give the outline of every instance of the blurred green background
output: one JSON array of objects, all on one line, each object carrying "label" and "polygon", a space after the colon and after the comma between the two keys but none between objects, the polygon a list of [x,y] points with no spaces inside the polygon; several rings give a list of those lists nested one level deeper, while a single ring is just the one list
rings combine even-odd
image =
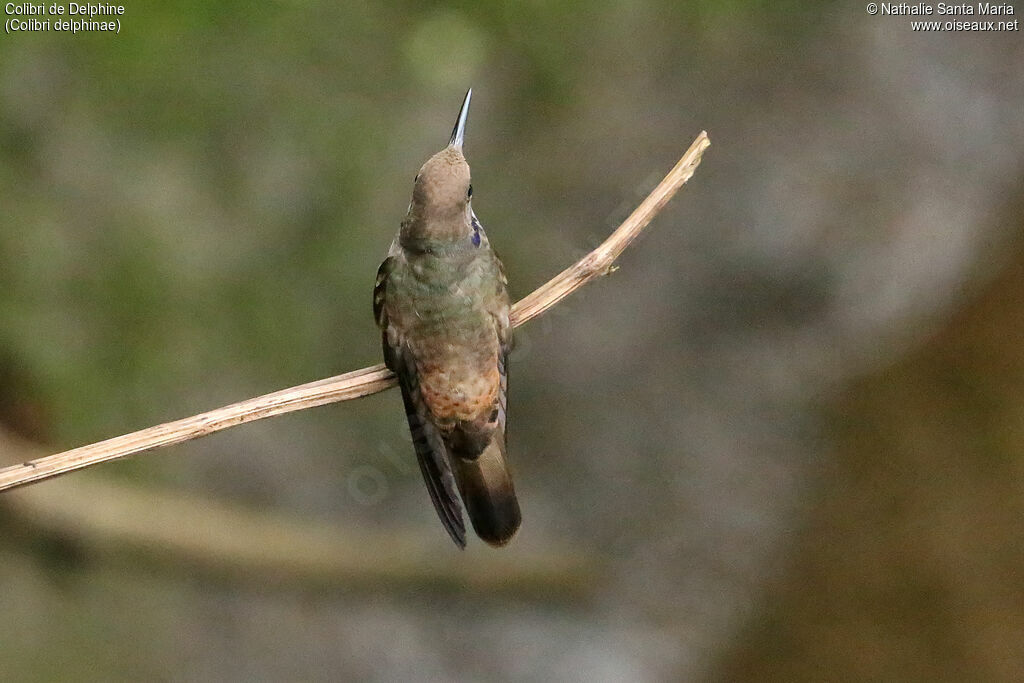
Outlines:
[{"label": "blurred green background", "polygon": [[703,128],[714,143],[698,173],[622,259],[619,269],[520,330],[512,367],[511,452],[524,512],[523,530],[510,548],[454,550],[437,522],[415,466],[399,398],[394,392],[269,420],[0,496],[0,662],[8,680],[684,680],[1018,680],[1023,676],[1024,464],[1024,256],[1018,242],[1024,198],[1024,50],[1019,33],[914,33],[908,17],[867,16],[862,3],[639,1],[620,3],[200,3],[126,4],[120,34],[11,33],[0,41],[0,459],[14,463],[380,361],[370,305],[373,276],[402,217],[418,165],[445,143],[465,88],[475,88],[466,147],[474,176],[475,206],[521,297],[596,245],[649,191]]}]

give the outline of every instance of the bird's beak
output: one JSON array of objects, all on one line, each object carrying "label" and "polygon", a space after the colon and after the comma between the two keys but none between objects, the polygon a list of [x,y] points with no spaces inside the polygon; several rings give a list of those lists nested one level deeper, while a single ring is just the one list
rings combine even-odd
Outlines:
[{"label": "bird's beak", "polygon": [[466,125],[472,92],[471,87],[466,94],[460,110],[459,115],[453,130],[449,145],[454,148],[461,151],[463,146]]}]

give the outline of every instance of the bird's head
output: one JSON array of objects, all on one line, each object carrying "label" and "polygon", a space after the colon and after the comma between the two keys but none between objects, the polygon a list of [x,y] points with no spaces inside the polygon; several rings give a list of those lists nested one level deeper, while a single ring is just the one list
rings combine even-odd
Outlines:
[{"label": "bird's head", "polygon": [[470,168],[463,154],[463,143],[472,89],[466,95],[448,145],[425,162],[416,176],[411,200],[402,231],[403,242],[421,240],[453,241],[469,237],[472,231],[471,222],[471,206],[472,190]]}]

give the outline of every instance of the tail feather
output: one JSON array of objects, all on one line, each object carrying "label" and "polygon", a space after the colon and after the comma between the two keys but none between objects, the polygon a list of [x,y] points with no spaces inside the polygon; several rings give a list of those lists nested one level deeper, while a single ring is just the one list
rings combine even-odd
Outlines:
[{"label": "tail feather", "polygon": [[521,514],[510,472],[506,463],[504,437],[499,430],[489,445],[473,460],[461,458],[454,454],[451,460],[461,497],[473,527],[479,537],[492,546],[504,546],[511,540],[521,524]]}]

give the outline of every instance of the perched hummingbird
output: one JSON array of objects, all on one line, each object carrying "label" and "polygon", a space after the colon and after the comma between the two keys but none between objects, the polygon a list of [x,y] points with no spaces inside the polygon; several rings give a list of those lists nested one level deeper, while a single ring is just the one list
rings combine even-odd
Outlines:
[{"label": "perched hummingbird", "polygon": [[381,329],[385,364],[398,376],[417,459],[434,506],[447,532],[458,546],[465,547],[465,528],[459,501],[460,494],[477,535],[492,546],[504,546],[521,525],[520,510],[506,460],[506,409],[508,358],[513,339],[505,272],[472,208],[471,172],[462,150],[472,90],[467,91],[448,145],[425,162],[416,176],[408,211],[376,278],[373,303],[376,322]]}]

